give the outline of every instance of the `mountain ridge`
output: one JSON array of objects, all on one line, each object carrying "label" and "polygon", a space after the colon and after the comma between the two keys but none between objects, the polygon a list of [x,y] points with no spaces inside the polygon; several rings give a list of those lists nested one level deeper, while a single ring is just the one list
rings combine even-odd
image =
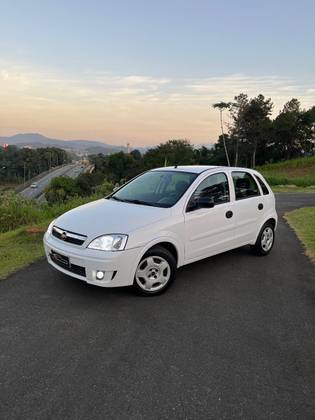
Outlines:
[{"label": "mountain ridge", "polygon": [[71,140],[50,138],[39,133],[20,133],[10,136],[0,136],[0,144],[5,144],[14,145],[18,147],[29,147],[33,148],[46,147],[59,147],[63,149],[79,153],[101,153],[108,154],[127,150],[127,147],[120,145],[114,145],[95,140],[89,140],[79,139]]}]

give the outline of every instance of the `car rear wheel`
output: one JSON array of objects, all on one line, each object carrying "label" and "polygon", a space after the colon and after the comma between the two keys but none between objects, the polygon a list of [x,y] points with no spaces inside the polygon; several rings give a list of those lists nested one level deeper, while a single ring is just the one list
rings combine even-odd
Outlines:
[{"label": "car rear wheel", "polygon": [[262,228],[259,234],[255,244],[252,248],[257,255],[259,255],[263,256],[269,254],[274,244],[275,236],[274,228],[272,224],[273,223],[267,222]]},{"label": "car rear wheel", "polygon": [[156,295],[164,292],[175,278],[176,272],[176,262],[174,256],[166,249],[158,246],[149,250],[143,257],[137,267],[134,280],[134,287],[139,294],[146,295]]}]

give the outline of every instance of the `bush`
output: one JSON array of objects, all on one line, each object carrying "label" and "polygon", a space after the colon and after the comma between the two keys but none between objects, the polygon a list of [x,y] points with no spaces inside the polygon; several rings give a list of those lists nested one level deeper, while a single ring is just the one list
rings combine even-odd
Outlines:
[{"label": "bush", "polygon": [[[73,187],[73,180],[70,178],[60,177],[61,179],[52,183],[54,188],[49,188],[47,192],[50,201],[46,203],[40,203],[34,200],[27,199],[15,193],[3,193],[0,197],[0,233],[16,229],[22,226],[47,222],[72,209],[79,206],[106,196],[112,192],[113,186],[110,182],[106,181],[94,189],[96,190],[92,195],[86,196],[71,195],[72,191],[77,192],[76,187]],[[70,194],[66,192],[70,185],[73,189]]]},{"label": "bush", "polygon": [[14,229],[18,227],[32,223],[38,223],[42,221],[45,216],[41,212],[37,204],[33,201],[28,200],[19,195],[17,195],[14,193],[8,193],[1,195],[0,210],[0,232],[5,232]]},{"label": "bush", "polygon": [[48,187],[45,192],[45,197],[48,203],[52,204],[58,202],[56,203],[61,203],[66,201],[70,198],[79,194],[79,189],[77,185],[75,180],[69,177],[60,176],[53,179]]},{"label": "bush", "polygon": [[88,197],[97,193],[101,196],[109,194],[113,190],[113,185],[109,182],[104,180],[104,174],[98,173],[94,173],[90,174],[89,173],[80,175],[75,180],[68,177],[58,177],[54,178],[46,190],[45,197],[49,204],[59,203],[58,204],[67,202],[75,197]]},{"label": "bush", "polygon": [[112,192],[114,187],[112,183],[108,181],[104,181],[103,183],[95,188],[95,193],[97,196],[104,197],[108,195]]}]

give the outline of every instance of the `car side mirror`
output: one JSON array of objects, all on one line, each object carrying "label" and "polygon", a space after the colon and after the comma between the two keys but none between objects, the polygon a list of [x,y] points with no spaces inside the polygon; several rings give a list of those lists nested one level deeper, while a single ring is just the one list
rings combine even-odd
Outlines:
[{"label": "car side mirror", "polygon": [[189,212],[197,210],[201,208],[213,208],[215,205],[214,200],[208,197],[201,197],[193,199],[188,203],[187,209],[187,212]]},{"label": "car side mirror", "polygon": [[215,205],[214,200],[208,197],[200,197],[198,200],[198,208],[213,208]]}]

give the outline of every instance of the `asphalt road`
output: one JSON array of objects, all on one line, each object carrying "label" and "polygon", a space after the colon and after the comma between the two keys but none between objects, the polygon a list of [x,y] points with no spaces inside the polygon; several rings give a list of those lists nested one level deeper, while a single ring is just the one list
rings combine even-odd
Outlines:
[{"label": "asphalt road", "polygon": [[36,198],[44,193],[45,188],[47,188],[52,179],[58,176],[68,176],[74,178],[78,176],[85,169],[79,164],[70,164],[59,168],[49,173],[41,178],[40,180],[36,181],[37,187],[38,188],[34,188],[28,187],[19,193],[27,198]]},{"label": "asphalt road", "polygon": [[[315,419],[315,268],[304,255],[302,247],[288,226],[280,219],[276,245],[269,257],[254,257],[246,247],[181,268],[177,280],[165,295],[153,298],[136,297],[129,288],[109,290],[97,288],[57,273],[42,261],[0,282],[0,419],[210,419]],[[301,195],[277,195],[280,212],[302,205],[315,205],[315,194]]]}]

